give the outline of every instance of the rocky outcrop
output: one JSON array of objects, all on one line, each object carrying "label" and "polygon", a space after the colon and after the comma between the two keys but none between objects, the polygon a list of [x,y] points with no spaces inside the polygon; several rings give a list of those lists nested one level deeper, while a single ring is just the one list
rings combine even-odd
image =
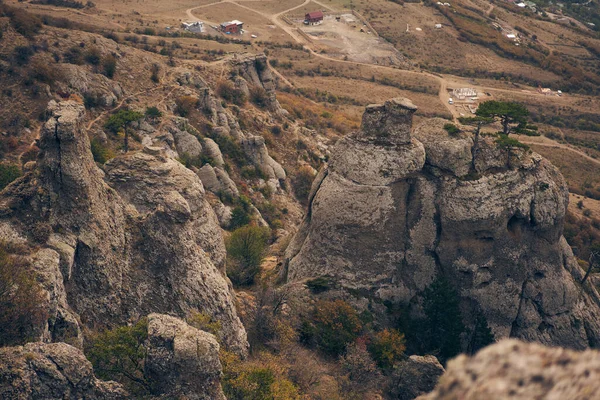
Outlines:
[{"label": "rocky outcrop", "polygon": [[428,393],[432,391],[437,383],[440,376],[444,373],[444,369],[435,356],[430,355],[422,356],[413,355],[396,365],[393,372],[391,382],[390,394],[394,399],[401,400],[412,400],[420,395]]},{"label": "rocky outcrop", "polygon": [[418,398],[419,400],[482,399],[502,400],[507,399],[600,399],[600,352],[592,350],[577,352],[559,348],[550,348],[531,343],[525,343],[514,340],[505,340],[481,350],[473,357],[462,355],[449,362],[447,369],[433,392]]},{"label": "rocky outcrop", "polygon": [[81,351],[64,343],[45,344],[41,343],[29,343],[24,346],[0,348],[0,399],[81,399],[98,400],[121,399],[129,397],[127,393],[118,383],[98,380],[94,375],[92,365]]},{"label": "rocky outcrop", "polygon": [[239,75],[235,83],[238,88],[245,92],[249,93],[248,84],[257,87],[263,88],[267,96],[267,109],[276,114],[284,116],[289,113],[281,107],[276,97],[276,93],[277,84],[268,64],[267,57],[263,54],[259,55],[245,55],[237,56],[233,61],[234,68],[236,68]]},{"label": "rocky outcrop", "polygon": [[[51,340],[64,340],[64,332],[79,332],[78,321],[89,326],[123,324],[154,312],[172,313],[183,316],[197,310],[210,315],[221,322],[223,343],[243,355],[247,349],[246,333],[236,314],[232,292],[224,273],[225,247],[217,219],[205,197],[205,191],[197,175],[176,161],[166,156],[161,148],[148,148],[143,152],[117,157],[105,165],[106,173],[99,169],[93,161],[87,136],[82,128],[83,105],[73,102],[51,103],[49,107],[50,118],[41,131],[40,145],[41,153],[36,170],[27,174],[1,195],[0,230],[15,232],[12,240],[27,237],[43,248],[37,252],[43,259],[38,269],[44,277],[43,287],[48,291],[55,320],[48,320],[49,332],[44,336]],[[41,224],[49,230],[50,235],[41,239],[35,232]]]},{"label": "rocky outcrop", "polygon": [[[401,99],[367,107],[360,131],[342,139],[335,146],[328,167],[320,172],[313,184],[307,216],[287,250],[287,280],[298,281],[325,276],[343,293],[361,293],[364,298],[375,300],[370,306],[377,310],[381,301],[404,305],[418,315],[420,294],[439,276],[443,276],[455,287],[461,298],[461,309],[467,326],[472,326],[476,315],[483,313],[496,338],[514,337],[580,349],[600,342],[600,311],[597,292],[591,285],[580,288],[581,270],[561,234],[568,200],[567,186],[558,170],[540,156],[522,148],[500,149],[491,137],[482,137],[476,145],[468,134],[448,135],[440,120],[428,121],[411,131],[411,114],[417,109],[407,100]],[[386,319],[385,307],[376,314]]]},{"label": "rocky outcrop", "polygon": [[286,178],[286,173],[282,166],[269,155],[263,136],[251,136],[241,141],[242,147],[250,159],[271,179],[278,181]]},{"label": "rocky outcrop", "polygon": [[144,377],[152,383],[153,393],[164,398],[184,398],[192,400],[216,400],[225,399],[220,386],[220,377],[223,372],[219,358],[219,345],[214,336],[189,326],[181,320],[166,315],[152,314],[148,316],[148,332],[147,355],[144,361]]},{"label": "rocky outcrop", "polygon": [[77,93],[83,98],[92,99],[93,102],[101,106],[114,106],[123,95],[123,90],[120,84],[100,74],[92,74],[85,70],[85,68],[72,64],[62,63],[59,68],[61,72],[61,81],[57,82],[58,88],[58,92],[65,94]]}]

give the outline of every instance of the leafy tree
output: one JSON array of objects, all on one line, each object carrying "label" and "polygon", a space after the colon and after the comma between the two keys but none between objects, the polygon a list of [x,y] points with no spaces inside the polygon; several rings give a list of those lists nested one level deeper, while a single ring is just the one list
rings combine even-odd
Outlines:
[{"label": "leafy tree", "polygon": [[45,301],[45,296],[31,271],[30,266],[24,257],[10,253],[6,245],[0,243],[0,346],[20,345],[35,338],[36,328],[42,325],[47,318],[47,313],[44,307]]},{"label": "leafy tree", "polygon": [[533,135],[537,134],[537,128],[528,124],[528,120],[529,112],[526,107],[521,104],[513,102],[505,102],[490,100],[480,104],[477,110],[476,114],[478,117],[489,118],[495,121],[500,121],[502,128],[502,134],[507,135],[514,133]]},{"label": "leafy tree", "polygon": [[423,337],[425,346],[424,352],[436,354],[443,362],[454,356],[461,352],[461,345],[460,338],[465,329],[462,321],[462,317],[459,305],[459,298],[457,293],[448,281],[444,277],[439,277],[423,292],[423,304],[425,316]]},{"label": "leafy tree", "polygon": [[393,367],[394,363],[400,360],[406,350],[405,339],[404,335],[398,331],[393,329],[385,329],[382,331],[374,334],[368,346],[369,351],[380,368],[385,369],[389,369]]},{"label": "leafy tree", "polygon": [[301,203],[305,205],[307,204],[313,180],[314,180],[314,174],[312,168],[304,166],[299,168],[293,180],[293,184],[294,192],[296,196]]},{"label": "leafy tree", "polygon": [[146,354],[144,344],[147,339],[148,323],[147,318],[142,318],[134,325],[114,328],[92,336],[89,341],[89,345],[85,352],[94,367],[95,374],[102,379],[118,381],[125,385],[130,392],[140,395],[150,392],[150,384],[143,376],[143,364]]},{"label": "leafy tree", "polygon": [[0,191],[2,190],[12,182],[21,176],[21,172],[18,165],[14,164],[4,163],[0,163]]},{"label": "leafy tree", "polygon": [[128,150],[128,146],[129,132],[128,125],[132,122],[136,121],[142,118],[143,114],[139,112],[123,109],[121,109],[116,113],[111,116],[104,125],[105,129],[106,129],[115,134],[119,132],[120,130],[124,130],[125,135],[124,146],[124,151],[127,152]]},{"label": "leafy tree", "polygon": [[256,276],[260,271],[260,266],[265,254],[267,243],[270,233],[270,229],[254,226],[246,226],[236,229],[227,241],[226,246],[229,259],[227,271],[229,277],[235,285],[249,285],[253,284]]},{"label": "leafy tree", "polygon": [[479,350],[495,342],[494,336],[491,330],[488,325],[487,321],[485,317],[481,312],[476,317],[474,326],[470,333],[467,348],[467,352],[470,354],[475,354]]}]

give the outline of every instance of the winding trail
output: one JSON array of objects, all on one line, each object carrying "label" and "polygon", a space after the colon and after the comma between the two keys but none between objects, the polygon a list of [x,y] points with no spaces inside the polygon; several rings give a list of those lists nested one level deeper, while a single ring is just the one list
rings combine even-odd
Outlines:
[{"label": "winding trail", "polygon": [[535,139],[531,139],[530,137],[522,135],[512,135],[520,141],[520,142],[525,144],[551,148],[558,148],[562,149],[567,150],[595,164],[600,166],[600,160],[594,158],[588,155],[582,151],[576,149],[568,145],[560,143],[546,137],[540,136]]}]

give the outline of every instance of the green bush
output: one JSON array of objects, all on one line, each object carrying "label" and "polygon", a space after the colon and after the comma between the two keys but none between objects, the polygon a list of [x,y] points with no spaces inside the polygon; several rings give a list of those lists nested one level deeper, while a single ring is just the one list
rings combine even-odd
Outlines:
[{"label": "green bush", "polygon": [[48,317],[45,307],[45,294],[42,290],[25,257],[9,253],[9,247],[5,244],[0,242],[0,346],[8,346],[21,345],[29,341],[36,339],[37,331]]},{"label": "green bush", "polygon": [[214,335],[219,335],[221,331],[222,327],[220,321],[214,319],[207,314],[199,312],[194,312],[185,320],[189,325],[196,328],[210,333]]},{"label": "green bush", "polygon": [[310,319],[303,321],[301,333],[301,340],[309,344],[313,343],[322,351],[326,354],[335,357],[342,355],[348,344],[354,342],[359,336],[362,330],[362,324],[358,314],[352,306],[343,300],[335,300],[331,301],[321,300],[316,303]]},{"label": "green bush", "polygon": [[34,49],[30,46],[16,46],[13,51],[13,57],[16,63],[21,66],[24,65],[28,64],[30,59],[33,55],[35,53]]},{"label": "green bush", "polygon": [[461,132],[459,128],[455,125],[451,123],[446,123],[443,127],[449,134],[454,136],[455,135],[459,134]]},{"label": "green bush", "polygon": [[42,27],[42,20],[36,15],[27,12],[21,9],[8,6],[0,3],[0,16],[7,15],[10,19],[10,23],[15,30],[22,35],[30,39],[34,37],[34,35],[38,33]]},{"label": "green bush", "polygon": [[326,277],[319,277],[306,281],[305,285],[313,294],[317,294],[322,293],[332,288],[333,284],[330,278]]},{"label": "green bush", "polygon": [[21,171],[18,165],[14,164],[4,163],[0,163],[0,191],[2,190],[12,182],[21,176]]},{"label": "green bush", "polygon": [[266,228],[254,226],[245,226],[235,230],[227,241],[226,244],[228,259],[227,273],[232,282],[236,285],[241,286],[249,285],[253,284],[257,275],[260,271],[260,265],[266,253],[267,246],[267,242],[270,236],[270,230]]},{"label": "green bush", "polygon": [[157,107],[153,106],[149,107],[147,107],[145,112],[145,116],[153,120],[155,120],[161,117],[162,117],[162,113]]},{"label": "green bush", "polygon": [[147,319],[143,318],[134,325],[118,327],[93,335],[89,338],[88,345],[85,351],[86,356],[91,362],[98,377],[105,380],[114,380],[123,384],[132,394],[141,395],[149,393],[151,384],[144,378],[143,369],[143,363],[146,353],[144,344],[147,339],[148,323]]},{"label": "green bush", "polygon": [[72,64],[79,65],[83,64],[84,60],[84,56],[83,55],[80,47],[74,46],[70,48],[63,54],[63,58],[66,63],[70,63]]},{"label": "green bush", "polygon": [[300,395],[297,388],[284,374],[283,368],[276,362],[267,358],[266,360],[243,361],[238,357],[231,353],[222,350],[220,359],[223,367],[223,377],[221,382],[224,392],[228,400],[300,400]]},{"label": "green bush", "polygon": [[109,160],[115,157],[114,152],[107,145],[97,138],[93,138],[91,141],[91,151],[95,162],[102,164],[106,163]]}]

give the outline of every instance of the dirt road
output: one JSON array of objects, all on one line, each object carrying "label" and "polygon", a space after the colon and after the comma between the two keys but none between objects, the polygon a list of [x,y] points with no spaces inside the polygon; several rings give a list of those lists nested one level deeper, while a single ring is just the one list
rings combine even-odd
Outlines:
[{"label": "dirt road", "polygon": [[516,138],[522,143],[530,145],[535,145],[544,147],[565,149],[595,164],[600,165],[600,160],[591,157],[585,153],[570,146],[565,144],[560,143],[546,137],[542,136],[535,137],[531,137],[523,135],[511,135]]}]

